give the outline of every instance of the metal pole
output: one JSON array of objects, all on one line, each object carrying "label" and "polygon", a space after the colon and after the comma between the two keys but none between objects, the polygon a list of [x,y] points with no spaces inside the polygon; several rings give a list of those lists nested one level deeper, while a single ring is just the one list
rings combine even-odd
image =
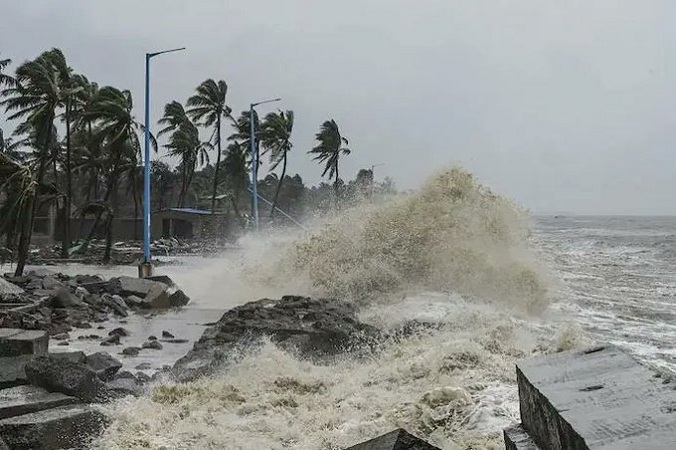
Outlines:
[{"label": "metal pole", "polygon": [[255,148],[255,130],[254,121],[255,119],[254,104],[250,104],[250,141],[251,147],[252,175],[252,213],[254,221],[255,230],[259,231],[258,197],[257,188],[257,181],[258,177],[257,173],[258,165],[258,160]]},{"label": "metal pole", "polygon": [[150,264],[151,260],[150,245],[150,73],[149,75],[151,54],[147,53],[145,61],[145,125],[144,178],[144,203],[143,207],[144,213],[144,228],[143,237],[144,263]]},{"label": "metal pole", "polygon": [[146,277],[152,275],[152,271],[150,245],[150,224],[151,215],[150,208],[150,62],[151,58],[161,54],[183,50],[186,48],[177,48],[175,49],[152,53],[146,53],[145,58],[145,110],[144,151],[144,187],[143,210],[143,261],[139,267],[139,277]]}]

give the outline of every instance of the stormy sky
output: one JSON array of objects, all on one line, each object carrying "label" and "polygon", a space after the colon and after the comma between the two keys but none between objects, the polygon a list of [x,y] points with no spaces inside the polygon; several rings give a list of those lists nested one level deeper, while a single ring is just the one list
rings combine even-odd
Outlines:
[{"label": "stormy sky", "polygon": [[[391,175],[401,189],[416,188],[438,169],[455,163],[466,167],[498,192],[507,194],[536,213],[635,214],[676,214],[676,64],[676,1],[473,0],[250,0],[246,1],[198,0],[0,0],[0,55],[21,62],[51,47],[61,47],[75,70],[98,82],[132,90],[137,118],[142,118],[143,53],[185,45],[189,51],[153,60],[153,117],[157,119],[165,102],[176,99],[183,102],[200,82],[209,77],[228,81],[228,102],[236,112],[247,108],[250,102],[278,96],[284,98],[278,107],[295,110],[296,124],[289,170],[300,173],[310,183],[319,182],[320,169],[307,155],[321,121],[334,117],[349,140],[353,154],[342,161],[341,173],[352,178],[359,168],[385,163],[376,168],[376,179]],[[260,108],[262,114],[277,108],[269,105]],[[0,126],[7,128],[0,113]]]}]

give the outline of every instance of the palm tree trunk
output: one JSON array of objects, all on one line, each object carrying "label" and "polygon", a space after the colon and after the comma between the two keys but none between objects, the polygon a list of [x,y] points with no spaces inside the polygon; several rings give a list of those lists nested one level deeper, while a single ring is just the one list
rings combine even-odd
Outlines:
[{"label": "palm tree trunk", "polygon": [[64,211],[63,216],[64,220],[63,227],[63,236],[61,252],[61,258],[68,259],[68,250],[70,246],[70,221],[71,205],[72,187],[71,164],[71,141],[70,118],[70,99],[68,99],[66,106],[66,170],[66,196],[64,204]]},{"label": "palm tree trunk", "polygon": [[111,258],[112,240],[112,226],[114,215],[111,209],[108,215],[105,226],[106,234],[105,247],[103,259],[103,264],[108,264]]},{"label": "palm tree trunk", "polygon": [[217,121],[217,152],[218,150],[217,159],[214,175],[213,189],[212,193],[211,210],[212,214],[215,213],[216,198],[219,175],[220,164],[221,160],[221,152],[222,154],[221,145],[221,119],[219,114]]},{"label": "palm tree trunk", "polygon": [[26,210],[18,246],[17,266],[15,272],[15,276],[22,276],[27,261],[34,224],[36,209],[37,211],[37,202],[36,200],[40,193],[40,186],[44,178],[47,165],[46,157],[49,153],[49,144],[51,141],[51,133],[53,122],[53,113],[48,119],[48,127],[46,135],[46,140],[44,148],[44,153],[40,160],[35,189],[33,194],[28,199],[26,205]]},{"label": "palm tree trunk", "polygon": [[287,154],[288,153],[284,152],[283,161],[283,167],[281,177],[280,177],[272,204],[270,214],[270,219],[273,219],[274,214],[277,204],[279,196],[284,179],[286,173],[287,165]]},{"label": "palm tree trunk", "polygon": [[182,178],[182,183],[180,192],[179,197],[179,201],[178,203],[180,208],[184,207],[184,203],[185,199],[187,183],[187,162],[185,157],[182,163],[182,172],[181,176]]}]

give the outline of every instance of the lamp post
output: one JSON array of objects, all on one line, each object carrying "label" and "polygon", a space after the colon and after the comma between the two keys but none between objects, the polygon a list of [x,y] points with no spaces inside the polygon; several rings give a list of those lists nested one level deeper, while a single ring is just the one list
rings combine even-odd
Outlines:
[{"label": "lamp post", "polygon": [[150,59],[156,56],[167,53],[185,50],[185,47],[156,52],[146,53],[145,58],[145,122],[144,139],[145,143],[144,154],[144,195],[143,208],[144,212],[143,221],[143,261],[139,266],[139,277],[146,277],[152,275],[152,271],[150,247]]},{"label": "lamp post", "polygon": [[256,231],[259,231],[258,193],[257,192],[258,168],[258,157],[256,152],[255,137],[255,126],[254,124],[255,112],[254,108],[259,105],[269,103],[281,101],[281,97],[249,104],[250,106],[250,136],[252,168],[251,170],[252,184],[252,213]]}]

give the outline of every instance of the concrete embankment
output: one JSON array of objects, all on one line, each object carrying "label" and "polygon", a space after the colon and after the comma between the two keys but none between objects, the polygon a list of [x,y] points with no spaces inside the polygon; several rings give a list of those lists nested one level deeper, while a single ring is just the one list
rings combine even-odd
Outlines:
[{"label": "concrete embankment", "polygon": [[517,363],[517,379],[519,391],[521,424],[505,430],[506,449],[530,450],[539,448],[557,450],[618,449],[676,449],[676,386],[669,380],[650,370],[616,347],[609,345],[533,358]]}]

